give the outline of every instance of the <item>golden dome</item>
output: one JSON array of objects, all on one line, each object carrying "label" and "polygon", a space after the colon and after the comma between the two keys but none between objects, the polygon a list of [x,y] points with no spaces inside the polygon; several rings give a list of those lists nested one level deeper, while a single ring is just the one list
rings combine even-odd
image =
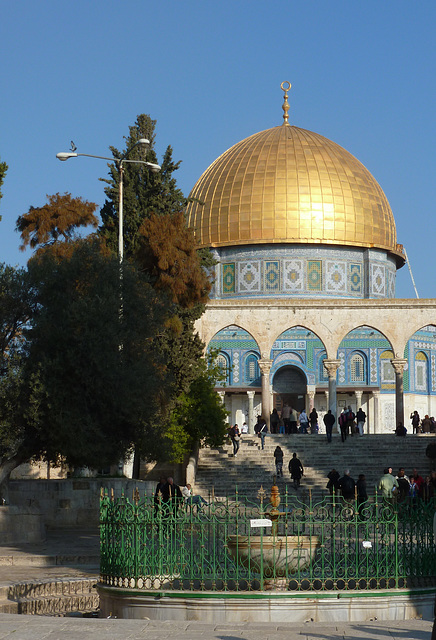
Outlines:
[{"label": "golden dome", "polygon": [[399,266],[405,263],[401,245],[397,245],[395,223],[389,203],[380,186],[368,170],[352,155],[337,144],[318,134],[287,124],[287,109],[284,105],[284,124],[255,134],[241,141],[222,154],[202,175],[190,193],[190,198],[195,199],[187,207],[188,225],[195,228],[199,245],[212,247],[275,243],[294,243],[339,245],[380,248],[395,254]]}]

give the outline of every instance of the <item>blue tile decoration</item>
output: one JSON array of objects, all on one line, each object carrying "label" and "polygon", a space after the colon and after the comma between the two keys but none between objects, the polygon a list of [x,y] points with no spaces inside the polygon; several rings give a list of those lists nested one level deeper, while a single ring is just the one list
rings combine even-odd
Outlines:
[{"label": "blue tile decoration", "polygon": [[303,260],[284,260],[283,290],[287,292],[303,292],[304,288],[304,277]]},{"label": "blue tile decoration", "polygon": [[235,384],[240,382],[239,381],[240,368],[239,363],[239,351],[234,351],[233,355],[232,362],[233,380]]},{"label": "blue tile decoration", "polygon": [[223,292],[224,294],[229,293],[235,293],[235,263],[228,263],[222,265],[222,274]]},{"label": "blue tile decoration", "polygon": [[238,268],[238,292],[260,292],[261,288],[260,271],[260,261],[251,261],[249,262],[240,262],[237,264]]},{"label": "blue tile decoration", "polygon": [[280,291],[280,265],[279,261],[264,261],[264,287],[265,291],[273,292]]},{"label": "blue tile decoration", "polygon": [[326,291],[334,293],[342,293],[346,292],[347,285],[346,270],[346,263],[342,261],[325,261],[325,271]]},{"label": "blue tile decoration", "polygon": [[396,272],[391,270],[388,270],[388,298],[395,298],[395,292],[396,276]]},{"label": "blue tile decoration", "polygon": [[432,353],[431,356],[431,390],[434,391],[436,390],[436,357],[434,353]]},{"label": "blue tile decoration", "polygon": [[386,297],[386,272],[385,267],[378,264],[371,264],[370,279],[370,289],[371,297]]},{"label": "blue tile decoration", "polygon": [[307,265],[307,286],[310,291],[322,291],[322,260],[308,260]]},{"label": "blue tile decoration", "polygon": [[361,278],[362,264],[350,263],[349,266],[349,288],[352,293],[362,293],[362,276]]}]

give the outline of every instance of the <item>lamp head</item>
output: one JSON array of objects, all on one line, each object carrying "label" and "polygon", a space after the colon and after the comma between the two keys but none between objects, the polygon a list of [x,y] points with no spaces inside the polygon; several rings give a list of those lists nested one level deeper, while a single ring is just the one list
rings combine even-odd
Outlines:
[{"label": "lamp head", "polygon": [[72,157],[77,157],[78,154],[73,152],[60,152],[56,154],[56,157],[61,161],[65,161]]},{"label": "lamp head", "polygon": [[146,148],[149,148],[150,146],[150,142],[149,140],[145,138],[142,138],[138,140],[137,144],[142,146]]},{"label": "lamp head", "polygon": [[152,173],[157,173],[161,170],[161,166],[157,164],[153,163],[147,163],[147,165],[149,169]]}]

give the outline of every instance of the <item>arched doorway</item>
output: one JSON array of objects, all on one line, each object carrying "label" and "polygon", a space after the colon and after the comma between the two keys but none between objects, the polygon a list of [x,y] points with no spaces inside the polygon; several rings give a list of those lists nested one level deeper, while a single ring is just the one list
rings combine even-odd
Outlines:
[{"label": "arched doorway", "polygon": [[297,367],[288,365],[280,368],[275,374],[273,380],[274,405],[279,411],[286,402],[300,413],[305,407],[305,398],[307,391],[307,381],[305,373]]}]

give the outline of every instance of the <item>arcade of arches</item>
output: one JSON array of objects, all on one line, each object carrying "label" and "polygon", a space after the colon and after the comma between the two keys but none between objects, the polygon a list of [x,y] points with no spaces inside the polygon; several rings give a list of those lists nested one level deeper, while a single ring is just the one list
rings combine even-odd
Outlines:
[{"label": "arcade of arches", "polygon": [[[217,388],[229,412],[229,421],[240,424],[246,421],[252,433],[257,415],[261,414],[268,420],[273,407],[280,409],[285,401],[298,410],[316,408],[321,417],[330,408],[336,417],[345,406],[351,406],[355,412],[361,406],[367,414],[367,432],[372,433],[393,432],[397,423],[402,422],[409,426],[408,416],[416,408],[422,416],[436,414],[436,344],[435,301],[397,301],[390,301],[389,307],[377,305],[372,301],[325,301],[321,304],[306,300],[293,302],[292,310],[274,300],[267,306],[251,301],[236,310],[234,304],[212,301],[196,327],[208,347],[220,350],[219,360],[224,374]],[[229,316],[233,316],[238,323],[228,324]]]}]

